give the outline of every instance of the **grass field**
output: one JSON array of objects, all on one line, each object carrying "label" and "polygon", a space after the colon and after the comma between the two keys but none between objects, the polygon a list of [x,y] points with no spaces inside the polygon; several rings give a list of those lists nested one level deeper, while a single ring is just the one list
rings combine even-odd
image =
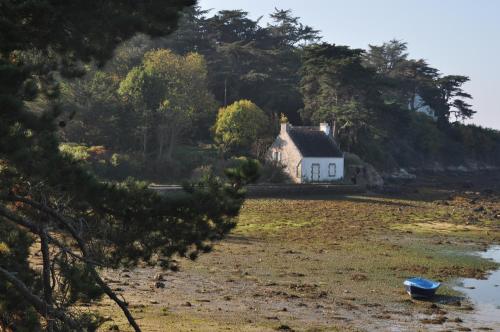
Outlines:
[{"label": "grass field", "polygon": [[[473,256],[471,252],[483,249],[491,243],[500,243],[500,205],[498,196],[469,192],[452,192],[444,190],[420,188],[418,192],[396,196],[367,195],[294,199],[248,199],[242,210],[237,227],[227,239],[216,245],[215,250],[194,262],[180,260],[181,271],[175,273],[144,267],[129,271],[103,271],[113,287],[125,296],[144,331],[301,331],[388,330],[393,327],[408,331],[447,330],[465,330],[480,323],[469,321],[474,309],[445,283],[457,277],[483,277],[488,270],[496,267],[492,262]],[[415,275],[429,277],[445,282],[435,303],[411,300],[403,291],[402,282],[406,277]],[[93,307],[112,320],[103,325],[103,331],[115,328],[121,331],[130,331],[125,320],[109,301],[105,300]],[[161,272],[166,288],[155,288],[155,280]]]}]

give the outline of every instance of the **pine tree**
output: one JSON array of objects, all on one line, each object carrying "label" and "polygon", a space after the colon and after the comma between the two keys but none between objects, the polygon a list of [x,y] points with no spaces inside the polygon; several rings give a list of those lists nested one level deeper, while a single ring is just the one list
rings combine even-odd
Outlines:
[{"label": "pine tree", "polygon": [[347,46],[340,46],[324,43],[305,47],[304,52],[300,86],[304,101],[304,107],[301,114],[306,122],[318,123],[322,121],[327,121],[335,124],[338,129],[339,139],[345,149],[350,151],[359,140],[360,134],[376,130],[379,114],[384,108],[378,88],[378,84],[375,71],[362,65],[362,56],[364,51],[360,49],[352,49]]},{"label": "pine tree", "polygon": [[[86,171],[75,160],[59,151],[58,128],[64,126],[70,117],[62,112],[57,103],[60,77],[74,77],[83,73],[82,62],[94,61],[99,67],[110,57],[117,44],[139,32],[157,36],[169,33],[175,28],[179,10],[194,3],[190,0],[150,1],[50,1],[2,1],[0,9],[0,328],[19,330],[76,331],[95,330],[101,321],[94,313],[76,313],[71,307],[75,302],[97,299],[105,294],[118,304],[135,330],[140,331],[124,300],[118,298],[99,275],[97,267],[133,266],[140,260],[159,263],[168,267],[170,257],[175,253],[193,258],[210,249],[210,243],[224,235],[234,226],[233,217],[237,215],[243,199],[242,187],[257,169],[256,164],[248,161],[238,170],[229,171],[226,176],[231,185],[225,185],[221,179],[208,175],[202,184],[186,186],[187,194],[176,198],[161,197],[147,189],[145,184],[130,181],[121,184],[103,183]],[[41,271],[33,267],[33,258],[29,254],[32,247],[41,252],[38,261]],[[28,103],[35,103],[38,107],[27,109]]]}]

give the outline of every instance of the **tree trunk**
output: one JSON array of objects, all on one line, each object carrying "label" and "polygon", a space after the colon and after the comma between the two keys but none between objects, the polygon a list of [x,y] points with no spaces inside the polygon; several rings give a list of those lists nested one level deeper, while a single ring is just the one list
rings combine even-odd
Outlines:
[{"label": "tree trunk", "polygon": [[162,127],[160,127],[158,131],[158,139],[159,147],[157,159],[158,162],[161,162],[163,158],[164,140],[164,128]]},{"label": "tree trunk", "polygon": [[147,156],[147,146],[148,128],[146,124],[143,129],[143,163],[146,164]]},{"label": "tree trunk", "polygon": [[177,134],[175,129],[173,128],[172,127],[170,134],[170,136],[168,144],[168,148],[167,152],[166,159],[168,162],[171,162],[172,158],[173,150],[175,143],[176,134]]}]

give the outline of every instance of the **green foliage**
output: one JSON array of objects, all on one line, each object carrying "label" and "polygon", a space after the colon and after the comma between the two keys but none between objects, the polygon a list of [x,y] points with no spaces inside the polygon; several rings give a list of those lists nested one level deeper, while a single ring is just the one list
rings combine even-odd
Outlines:
[{"label": "green foliage", "polygon": [[380,74],[396,77],[395,73],[399,73],[402,69],[404,65],[408,60],[407,43],[397,40],[392,40],[380,46],[373,45],[369,45],[369,49],[364,58],[366,65],[375,69]]},{"label": "green foliage", "polygon": [[99,300],[104,294],[102,288],[97,285],[91,270],[87,265],[77,261],[68,260],[68,261],[61,260],[59,263],[60,265],[60,274],[67,282],[63,291],[67,293],[67,304],[75,304],[77,301],[88,302],[95,300]]},{"label": "green foliage", "polygon": [[[371,45],[369,50],[364,57],[365,65],[375,70],[380,77],[382,96],[386,104],[392,105],[390,115],[384,121],[389,128],[383,144],[394,164],[409,167],[423,167],[436,162],[442,165],[454,164],[454,165],[478,162],[497,164],[495,157],[496,145],[494,141],[498,142],[499,137],[494,138],[498,133],[491,132],[491,143],[484,142],[488,148],[483,150],[477,145],[488,131],[481,128],[466,126],[456,123],[450,124],[454,118],[460,120],[471,118],[475,113],[465,100],[473,98],[470,94],[463,91],[462,86],[469,80],[466,76],[454,75],[443,76],[438,69],[431,67],[426,61],[409,59],[406,43],[397,40],[393,40],[380,46]],[[437,122],[427,116],[417,113],[418,109],[430,107],[436,118]],[[404,112],[409,108],[411,112]]]},{"label": "green foliage", "polygon": [[413,140],[412,144],[418,151],[422,153],[430,156],[439,154],[440,150],[442,149],[445,138],[443,134],[437,129],[435,122],[428,117],[422,114],[416,114],[412,117],[412,121],[409,127],[413,136],[412,139]]},{"label": "green foliage", "polygon": [[217,143],[224,152],[249,151],[253,143],[269,134],[269,120],[265,113],[256,105],[252,102],[248,100],[241,100],[232,104],[225,108],[221,108],[218,113],[217,120],[214,127],[215,139]]},{"label": "green foliage", "polygon": [[70,155],[73,159],[84,162],[85,161],[86,161],[90,158],[90,154],[87,147],[86,146],[70,144],[63,144],[60,146],[60,150],[62,153]]},{"label": "green foliage", "polygon": [[[468,81],[467,77],[457,75],[443,76],[423,60],[409,59],[406,43],[393,40],[380,46],[370,45],[368,52],[353,50],[348,47],[323,44],[306,47],[303,56],[301,91],[304,97],[304,109],[300,112],[305,122],[314,123],[325,121],[335,124],[337,141],[344,150],[354,152],[380,169],[393,169],[401,166],[423,168],[436,163],[443,166],[476,163],[497,164],[498,133],[450,122],[453,116],[457,119],[466,119],[472,117],[474,112],[466,101],[472,97],[462,90],[462,85]],[[417,112],[422,107],[431,107],[438,121]]]},{"label": "green foliage", "polygon": [[66,124],[62,129],[62,137],[66,141],[91,145],[101,145],[111,149],[126,150],[135,144],[133,137],[130,132],[134,130],[137,120],[134,112],[130,111],[121,101],[117,93],[119,81],[115,74],[97,70],[92,70],[82,79],[64,81],[61,87],[61,106],[65,112],[63,118]]},{"label": "green foliage", "polygon": [[260,183],[282,183],[291,182],[290,176],[284,171],[284,167],[282,164],[273,162],[267,162],[262,165],[259,180]]},{"label": "green foliage", "polygon": [[[446,125],[451,119],[452,114],[457,121],[471,118],[475,112],[465,100],[472,99],[471,95],[463,91],[462,86],[470,79],[466,76],[454,75],[442,76],[438,69],[430,67],[424,59],[414,60],[408,58],[407,43],[396,40],[392,40],[380,46],[369,45],[369,50],[364,56],[364,62],[367,67],[375,69],[385,84],[381,85],[384,99],[390,103],[395,103],[402,108],[409,108],[414,111],[422,107],[431,106],[441,126]],[[417,102],[417,98],[423,98],[423,103]]]},{"label": "green foliage", "polygon": [[377,80],[373,71],[363,66],[361,57],[364,51],[357,49],[351,49],[346,46],[337,46],[324,43],[319,45],[313,45],[305,48],[303,58],[303,65],[301,71],[302,77],[300,85],[304,100],[304,108],[301,112],[304,121],[315,123],[327,121],[335,124],[339,141],[344,149],[348,151],[355,149],[363,135],[375,135],[384,130],[382,126],[377,126],[379,118],[378,113],[385,108],[378,90]]},{"label": "green foliage", "polygon": [[[17,271],[19,277],[27,284],[36,284],[36,274],[30,269],[28,261],[29,249],[34,241],[27,233],[19,228],[0,221],[0,260],[2,268],[10,270]],[[37,331],[40,327],[36,311],[31,308],[28,301],[17,293],[13,286],[0,280],[0,329],[11,329],[19,327],[21,331]]]},{"label": "green foliage", "polygon": [[268,27],[271,38],[275,39],[278,44],[283,47],[292,47],[301,44],[305,45],[319,41],[321,38],[319,35],[319,30],[316,30],[309,26],[306,26],[299,22],[300,18],[292,16],[292,12],[291,9],[285,10],[275,8],[275,12],[269,15],[273,22]]},{"label": "green foliage", "polygon": [[217,149],[211,146],[202,146],[192,147],[194,146],[181,145],[176,148],[173,153],[174,157],[168,174],[163,174],[163,179],[158,177],[157,181],[167,181],[170,183],[177,183],[182,179],[189,179],[194,171],[199,167],[203,167],[217,163],[220,159]]},{"label": "green foliage", "polygon": [[233,158],[230,160],[232,165],[225,170],[225,175],[232,181],[236,184],[240,186],[246,183],[253,183],[257,181],[260,175],[261,167],[257,160],[244,157],[240,157],[236,158]]},{"label": "green foliage", "polygon": [[463,159],[468,159],[471,161],[476,161],[490,163],[496,165],[498,165],[500,161],[500,132],[497,130],[486,128],[474,125],[464,125],[456,124],[450,128],[450,137],[460,145],[462,152],[466,157]]},{"label": "green foliage", "polygon": [[260,105],[268,115],[284,113],[293,121],[300,121],[297,111],[303,106],[298,88],[300,61],[300,47],[320,39],[318,31],[299,22],[299,18],[293,16],[290,10],[276,10],[270,16],[270,22],[266,27],[259,25],[259,21],[250,19],[247,12],[240,10],[224,10],[207,18],[208,11],[203,11],[198,7],[193,7],[185,12],[178,31],[157,45],[169,48],[183,54],[195,51],[201,54],[206,58],[209,71],[209,87],[219,103],[225,106],[240,99],[249,99]]},{"label": "green foliage", "polygon": [[104,180],[115,180],[122,181],[129,177],[137,177],[143,173],[141,161],[139,156],[127,154],[114,153],[102,146],[92,146],[80,145],[72,143],[65,143],[60,145],[60,151],[64,154],[69,156],[74,160],[79,162],[81,166],[89,172],[93,173],[100,178]]},{"label": "green foliage", "polygon": [[476,112],[470,107],[473,107],[464,100],[469,99],[473,99],[471,95],[463,91],[462,86],[470,80],[467,76],[455,75],[447,75],[436,79],[430,87],[426,87],[422,92],[422,96],[429,106],[434,109],[441,125],[446,124],[450,121],[452,114],[455,118],[455,120],[463,120],[471,118]]},{"label": "green foliage", "polygon": [[[225,183],[215,176],[191,187],[185,196],[174,198],[160,197],[142,184],[131,181],[121,184],[104,183],[95,177],[70,155],[60,151],[56,123],[63,127],[73,114],[66,115],[56,101],[60,91],[59,77],[72,77],[83,74],[79,61],[95,60],[100,65],[110,57],[116,44],[138,32],[160,35],[171,31],[175,26],[178,10],[193,2],[175,0],[166,5],[161,1],[151,1],[141,4],[112,1],[105,2],[79,1],[69,3],[57,2],[3,1],[0,11],[0,162],[0,241],[2,249],[0,255],[0,324],[2,329],[37,331],[42,324],[50,331],[95,330],[100,320],[91,314],[72,310],[74,301],[94,299],[105,293],[121,307],[135,330],[140,331],[125,303],[110,290],[96,271],[96,266],[113,267],[136,264],[140,260],[152,263],[159,259],[166,266],[174,253],[192,258],[209,250],[211,242],[220,238],[232,228],[243,199],[242,188],[252,177],[251,168],[238,172]],[[100,102],[108,104],[107,82],[115,83],[115,79],[96,74],[89,84],[90,97],[99,96],[99,90],[107,89]],[[42,271],[29,265],[28,260],[32,237],[38,239],[36,246],[41,252]],[[92,149],[74,148],[73,152],[83,159],[92,158]],[[161,111],[167,112],[170,104],[177,107],[175,97],[161,103]],[[190,84],[200,84],[195,78]],[[29,21],[25,17],[37,17]]]},{"label": "green foliage", "polygon": [[[171,33],[177,22],[178,12],[185,7],[195,4],[190,0],[170,0],[167,6],[163,1],[150,1],[139,6],[133,2],[113,1],[102,2],[90,0],[80,0],[69,2],[49,1],[40,2],[36,1],[4,1],[0,14],[2,18],[0,28],[2,32],[0,50],[1,54],[8,54],[15,50],[24,50],[30,48],[48,51],[49,47],[57,53],[65,55],[67,64],[79,59],[87,60],[94,59],[103,62],[109,58],[118,43],[131,37],[138,32],[159,36]],[[70,74],[71,65],[63,72]],[[26,17],[36,17],[36,20],[25,20]]]},{"label": "green foliage", "polygon": [[[154,155],[160,162],[164,159],[171,161],[174,147],[183,136],[188,136],[186,132],[198,132],[198,135],[208,132],[209,125],[214,119],[216,106],[215,101],[206,86],[207,74],[205,62],[202,56],[192,53],[182,56],[177,55],[168,50],[154,50],[145,54],[142,64],[132,69],[120,84],[119,93],[139,114],[141,131],[138,136],[142,136],[144,157],[154,150]],[[153,144],[153,148],[147,147]],[[151,144],[150,140],[156,142]]]},{"label": "green foliage", "polygon": [[[167,48],[179,54],[186,55],[195,52],[203,56],[206,63],[206,77],[208,89],[222,106],[243,99],[251,100],[260,106],[273,123],[278,123],[281,113],[294,124],[314,124],[327,120],[336,130],[336,139],[344,151],[352,151],[382,168],[393,168],[402,165],[423,165],[427,162],[447,162],[454,158],[456,163],[463,163],[473,145],[480,149],[474,142],[480,135],[466,135],[470,140],[466,150],[461,139],[455,132],[452,122],[473,116],[473,111],[466,101],[471,96],[462,90],[467,77],[456,75],[445,76],[422,59],[411,59],[405,41],[393,40],[381,45],[370,45],[366,51],[336,45],[316,44],[320,39],[319,32],[301,23],[290,10],[276,9],[270,16],[270,23],[264,26],[249,17],[247,12],[240,10],[227,10],[212,14],[195,6],[184,11],[177,31],[167,38],[152,39],[144,35],[138,35],[118,48],[115,55],[102,71],[109,77],[105,81],[116,90],[119,83],[135,68],[143,67],[144,54],[153,50]],[[124,105],[121,100],[110,113],[101,102],[96,103],[95,112],[88,112],[87,120],[81,119],[86,107],[79,107],[73,121],[69,121],[64,131],[66,140],[92,145],[101,145],[138,162],[139,153],[144,150],[144,124],[139,106]],[[147,155],[143,160],[148,160],[150,167],[143,168],[139,175],[143,178],[163,180],[188,176],[193,169],[212,162],[195,152],[191,153],[187,147],[209,142],[208,128],[213,124],[215,114],[208,112],[211,116],[187,126],[173,150],[166,172],[163,163],[157,165],[158,137],[153,130],[148,130]],[[230,151],[230,153],[250,153],[260,159],[270,142],[264,138],[245,151]],[[431,105],[438,120],[439,129],[426,117],[412,114]],[[277,128],[271,127],[268,137],[274,137]],[[477,153],[479,159],[493,159],[484,154]],[[135,73],[134,81],[141,82],[140,73]],[[159,122],[151,120],[151,129]],[[102,98],[91,96],[90,100]]]},{"label": "green foliage", "polygon": [[[231,230],[244,198],[244,185],[256,180],[261,170],[257,161],[246,159],[231,160],[224,179],[208,172],[196,183],[186,185],[186,194],[165,198],[147,189],[147,184],[129,179],[122,183],[107,183],[101,178],[135,176],[137,155],[142,152],[142,164],[155,161],[157,172],[171,172],[162,162],[171,161],[176,150],[180,169],[197,152],[175,147],[206,139],[215,118],[216,100],[221,105],[233,104],[220,110],[215,129],[216,139],[224,151],[246,153],[272,133],[271,123],[282,113],[293,122],[315,123],[326,120],[334,123],[342,148],[356,152],[383,169],[403,165],[422,165],[430,161],[462,163],[470,159],[500,163],[499,132],[451,123],[452,118],[470,118],[474,113],[466,101],[472,97],[462,90],[469,78],[457,75],[444,76],[422,60],[408,60],[405,43],[394,41],[366,51],[328,44],[309,45],[321,39],[317,31],[303,24],[287,10],[276,10],[266,28],[240,10],[221,11],[210,17],[196,6],[186,9],[178,32],[167,38],[152,39],[140,34],[114,52],[116,45],[140,32],[159,37],[174,30],[179,10],[194,3],[190,0],[175,0],[140,3],[113,1],[42,1],[3,1],[0,13],[0,328],[31,331],[46,325],[49,331],[95,330],[101,320],[90,313],[70,313],[75,302],[97,299],[105,293],[121,307],[135,330],[139,330],[125,305],[101,279],[95,267],[135,266],[139,261],[168,267],[174,253],[194,259]],[[438,124],[406,109],[415,110],[416,95],[437,112]],[[41,250],[42,272],[28,264],[29,250]],[[61,146],[59,138],[79,144]],[[211,156],[202,156],[199,162],[205,164]],[[104,174],[99,179],[90,170]]]}]

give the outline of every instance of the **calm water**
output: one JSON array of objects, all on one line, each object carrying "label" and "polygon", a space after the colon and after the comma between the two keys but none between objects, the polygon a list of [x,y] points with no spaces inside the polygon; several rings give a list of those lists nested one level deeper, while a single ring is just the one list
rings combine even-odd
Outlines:
[{"label": "calm water", "polygon": [[[491,323],[498,324],[500,328],[500,270],[496,270],[489,275],[486,280],[481,280],[469,278],[461,279],[457,289],[467,295],[471,299],[474,304],[475,310],[472,316],[476,320],[480,322]],[[492,246],[485,252],[481,252],[480,256],[500,263],[500,246]]]}]

